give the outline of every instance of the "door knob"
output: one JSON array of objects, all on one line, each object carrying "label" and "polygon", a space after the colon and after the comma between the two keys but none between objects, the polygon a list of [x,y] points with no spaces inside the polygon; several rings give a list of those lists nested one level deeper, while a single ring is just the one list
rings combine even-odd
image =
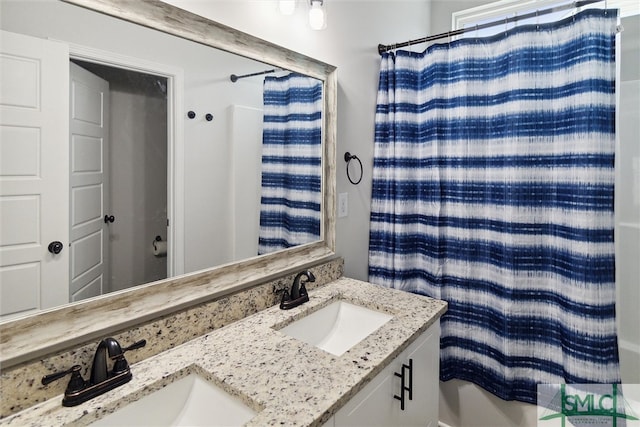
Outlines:
[{"label": "door knob", "polygon": [[59,241],[52,241],[48,246],[48,251],[53,254],[58,254],[62,251],[63,247],[63,244]]},{"label": "door knob", "polygon": [[115,220],[115,216],[111,215],[105,215],[104,218],[104,222],[107,223],[113,223]]}]

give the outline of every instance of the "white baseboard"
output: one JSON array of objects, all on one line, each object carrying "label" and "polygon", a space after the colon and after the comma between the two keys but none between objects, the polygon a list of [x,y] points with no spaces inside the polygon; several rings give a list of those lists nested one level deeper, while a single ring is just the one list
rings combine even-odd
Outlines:
[{"label": "white baseboard", "polygon": [[438,422],[438,427],[453,427],[441,421]]}]

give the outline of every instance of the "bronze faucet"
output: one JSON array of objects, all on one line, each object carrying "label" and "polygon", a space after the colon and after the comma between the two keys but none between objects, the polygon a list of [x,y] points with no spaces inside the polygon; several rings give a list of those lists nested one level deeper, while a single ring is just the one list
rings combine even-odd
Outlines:
[{"label": "bronze faucet", "polygon": [[[132,379],[131,371],[128,363],[124,357],[126,351],[140,348],[146,346],[146,340],[142,340],[124,348],[113,338],[105,338],[99,344],[95,353],[91,371],[91,375],[88,381],[84,380],[80,372],[82,366],[76,365],[68,370],[48,375],[42,378],[42,384],[46,385],[71,373],[71,378],[65,391],[62,405],[68,407],[78,405],[128,382]],[[110,372],[107,365],[107,356],[114,362]]]},{"label": "bronze faucet", "polygon": [[[309,299],[305,284],[309,282],[315,282],[315,276],[308,270],[296,274],[290,293],[285,289],[283,293],[282,299],[279,307],[284,310],[291,309],[309,301]],[[307,281],[303,281],[303,277],[306,277]]]}]

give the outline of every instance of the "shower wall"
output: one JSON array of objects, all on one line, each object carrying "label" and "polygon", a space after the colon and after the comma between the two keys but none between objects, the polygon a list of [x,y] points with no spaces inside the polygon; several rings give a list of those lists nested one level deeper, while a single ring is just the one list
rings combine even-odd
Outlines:
[{"label": "shower wall", "polygon": [[[258,107],[249,107],[241,105],[230,105],[227,110],[229,116],[230,174],[231,200],[229,204],[230,214],[230,227],[231,236],[228,248],[233,259],[244,259],[254,257],[258,254],[261,188],[263,109]],[[261,88],[257,87],[255,93],[260,93]]]},{"label": "shower wall", "polygon": [[640,305],[640,266],[638,262],[640,251],[640,130],[640,55],[640,14],[621,19],[622,28],[621,40],[618,123],[618,145],[616,153],[616,261],[617,313],[622,383],[640,384]]}]

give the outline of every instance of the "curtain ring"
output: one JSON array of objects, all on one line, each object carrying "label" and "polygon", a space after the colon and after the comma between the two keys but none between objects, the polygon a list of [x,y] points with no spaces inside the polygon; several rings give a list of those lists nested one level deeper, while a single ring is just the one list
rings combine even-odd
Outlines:
[{"label": "curtain ring", "polygon": [[[347,162],[346,169],[347,176],[350,182],[355,185],[359,184],[361,182],[363,175],[363,166],[361,161],[356,155],[352,155],[348,152],[345,152],[344,156],[344,160]],[[355,181],[350,177],[349,168],[349,164],[352,159],[354,159],[358,161],[360,168],[360,175],[359,180]]]}]

